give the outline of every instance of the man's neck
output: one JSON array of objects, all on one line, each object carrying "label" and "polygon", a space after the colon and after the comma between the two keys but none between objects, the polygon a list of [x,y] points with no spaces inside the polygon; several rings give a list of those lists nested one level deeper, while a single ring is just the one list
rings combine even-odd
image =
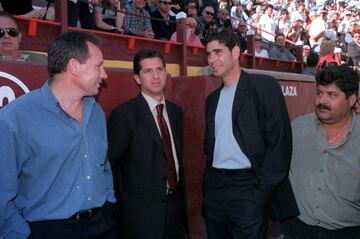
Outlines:
[{"label": "man's neck", "polygon": [[169,17],[169,12],[159,10],[160,13],[163,17],[165,19]]},{"label": "man's neck", "polygon": [[134,5],[135,9],[135,13],[140,14],[142,13],[143,9],[144,8],[139,8]]},{"label": "man's neck", "polygon": [[18,60],[20,56],[20,52],[18,49],[17,51],[9,52],[0,52],[0,55],[4,57],[5,59],[10,60]]},{"label": "man's neck", "polygon": [[335,136],[343,131],[350,128],[351,123],[352,119],[352,111],[350,111],[341,121],[334,123],[328,123],[321,121],[320,121],[325,130],[328,137],[329,138],[331,138]]},{"label": "man's neck", "polygon": [[75,119],[81,124],[82,120],[82,100],[84,96],[77,92],[76,88],[72,85],[70,84],[71,80],[67,79],[64,78],[67,76],[61,76],[57,75],[59,76],[54,76],[54,77],[51,83],[50,88],[53,94],[59,103],[61,107],[64,111],[70,115]]},{"label": "man's neck", "polygon": [[234,67],[232,71],[228,74],[230,75],[223,76],[222,79],[224,86],[227,87],[231,86],[233,83],[240,79],[241,71],[241,67],[239,66],[235,67]]}]

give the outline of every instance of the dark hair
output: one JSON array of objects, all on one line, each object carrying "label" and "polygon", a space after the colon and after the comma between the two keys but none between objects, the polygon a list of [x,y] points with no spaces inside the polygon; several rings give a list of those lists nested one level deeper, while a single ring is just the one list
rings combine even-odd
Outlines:
[{"label": "dark hair", "polygon": [[317,85],[321,85],[326,86],[331,84],[335,84],[346,96],[347,98],[353,94],[357,94],[359,87],[359,76],[357,72],[353,69],[352,68],[345,65],[335,66],[331,65],[333,66],[329,66],[325,67],[320,71],[316,74],[316,81]]},{"label": "dark hair", "polygon": [[274,9],[274,6],[272,4],[268,4],[265,9],[268,10],[266,9],[270,8]]},{"label": "dark hair", "polygon": [[195,4],[197,9],[198,9],[198,1],[192,0],[190,0],[186,5],[186,11],[188,9],[188,5],[191,4]]},{"label": "dark hair", "polygon": [[288,10],[287,9],[283,9],[281,12],[281,14],[285,14],[283,13],[289,14]]},{"label": "dark hair", "polygon": [[64,72],[71,58],[77,59],[80,63],[84,63],[88,59],[89,55],[88,42],[100,47],[100,40],[94,35],[90,33],[77,31],[68,31],[57,37],[51,42],[48,51],[48,72],[50,77],[58,73]]},{"label": "dark hair", "polygon": [[280,33],[278,33],[275,37],[275,41],[276,41],[278,37],[282,37],[286,38],[284,34]]},{"label": "dark hair", "polygon": [[152,58],[160,58],[164,67],[165,67],[165,62],[163,54],[159,51],[152,49],[143,49],[139,51],[138,51],[134,57],[133,62],[133,70],[134,74],[138,75],[140,73],[141,67],[141,61],[145,59]]},{"label": "dark hair", "polygon": [[317,66],[320,58],[318,54],[313,52],[308,55],[306,63],[308,67],[313,67]]},{"label": "dark hair", "polygon": [[212,41],[219,41],[219,43],[224,44],[225,44],[227,48],[231,51],[237,44],[238,46],[238,39],[237,37],[231,29],[223,28],[225,29],[219,29],[216,31],[211,32],[208,36],[206,40],[207,44]]},{"label": "dark hair", "polygon": [[17,22],[14,16],[6,12],[2,11],[0,11],[0,17],[2,17],[7,18],[11,20],[15,23],[17,28],[18,28]]}]

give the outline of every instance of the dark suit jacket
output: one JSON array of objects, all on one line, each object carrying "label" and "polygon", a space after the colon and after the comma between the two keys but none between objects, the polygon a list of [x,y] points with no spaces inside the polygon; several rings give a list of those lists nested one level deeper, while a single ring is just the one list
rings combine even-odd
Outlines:
[{"label": "dark suit jacket", "polygon": [[174,31],[175,32],[176,30],[176,25],[175,21],[176,21],[175,17],[171,16],[170,17],[170,21],[172,22],[166,22],[168,23],[167,25],[165,21],[163,21],[164,19],[160,12],[157,10],[150,14],[152,18],[157,18],[162,20],[157,20],[151,19],[151,23],[154,34],[154,38],[157,39],[165,38],[169,41]]},{"label": "dark suit jacket", "polygon": [[[234,136],[241,149],[249,159],[254,170],[258,178],[258,182],[254,188],[256,194],[262,201],[263,205],[270,209],[272,218],[277,220],[281,220],[290,216],[294,216],[299,214],[291,186],[288,180],[288,175],[292,152],[292,137],[290,124],[288,114],[283,96],[277,81],[270,76],[251,74],[241,71],[241,76],[237,86],[232,110],[233,128]],[[208,96],[206,103],[206,126],[204,148],[205,153],[207,157],[207,168],[209,169],[212,165],[215,141],[215,114],[222,86]]]},{"label": "dark suit jacket", "polygon": [[[157,239],[162,238],[165,222],[165,204],[167,184],[167,162],[164,156],[162,140],[154,119],[147,103],[143,96],[140,93],[137,97],[125,103],[114,110],[110,115],[108,128],[109,150],[109,159],[112,165],[114,180],[115,193],[116,193],[120,217],[120,228],[122,239],[135,239],[152,238]],[[177,157],[179,164],[179,178],[178,189],[184,196],[184,189],[183,166],[182,162],[183,118],[181,108],[173,103],[166,101],[166,106],[177,153]]]}]

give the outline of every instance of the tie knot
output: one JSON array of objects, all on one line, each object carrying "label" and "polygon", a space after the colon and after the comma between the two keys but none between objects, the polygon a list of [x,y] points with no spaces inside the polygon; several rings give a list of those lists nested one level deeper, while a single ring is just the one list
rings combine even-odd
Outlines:
[{"label": "tie knot", "polygon": [[162,115],[163,111],[163,109],[164,105],[162,104],[158,104],[156,107],[157,113],[158,115]]}]

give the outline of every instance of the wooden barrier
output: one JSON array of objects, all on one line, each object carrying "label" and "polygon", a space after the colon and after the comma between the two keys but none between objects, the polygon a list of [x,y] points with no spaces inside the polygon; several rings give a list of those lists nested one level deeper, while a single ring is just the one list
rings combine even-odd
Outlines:
[{"label": "wooden barrier", "polygon": [[[183,155],[187,192],[187,209],[190,234],[190,239],[206,239],[206,234],[203,219],[201,215],[202,189],[202,175],[205,162],[203,151],[204,123],[204,103],[207,95],[222,83],[219,79],[211,77],[168,77],[166,92],[166,97],[180,105],[184,111],[184,150]],[[0,61],[0,108],[4,106],[10,101],[31,90],[38,88],[44,83],[47,78],[47,73],[46,66],[38,64],[32,64],[21,62],[8,62]],[[302,75],[285,73],[260,71],[260,72],[271,75],[278,79],[284,94],[289,112],[291,118],[313,111],[313,101],[315,94],[313,79]],[[107,117],[113,108],[127,100],[136,96],[139,92],[139,87],[134,83],[132,71],[126,70],[122,70],[114,68],[107,68],[108,77],[97,99],[104,109]]]}]

